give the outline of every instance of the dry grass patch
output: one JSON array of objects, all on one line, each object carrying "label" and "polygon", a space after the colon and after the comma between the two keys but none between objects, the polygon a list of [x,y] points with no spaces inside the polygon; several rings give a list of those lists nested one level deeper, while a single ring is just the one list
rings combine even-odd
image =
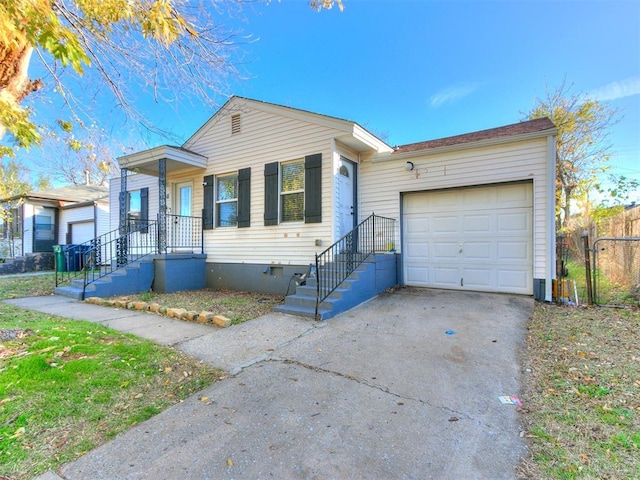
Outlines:
[{"label": "dry grass patch", "polygon": [[128,302],[143,301],[149,304],[156,303],[165,308],[178,308],[199,313],[204,312],[210,312],[216,315],[222,315],[230,319],[234,325],[272,312],[274,307],[283,303],[283,296],[279,295],[207,289],[193,291],[188,291],[164,294],[151,292],[135,295],[130,295],[123,297],[117,297],[117,300],[122,300]]},{"label": "dry grass patch", "polygon": [[527,428],[532,457],[522,464],[521,478],[594,479],[617,479],[640,478],[640,311],[592,307],[588,308],[572,308],[553,305],[537,304],[529,324],[525,365],[527,376],[523,395],[523,417]]}]

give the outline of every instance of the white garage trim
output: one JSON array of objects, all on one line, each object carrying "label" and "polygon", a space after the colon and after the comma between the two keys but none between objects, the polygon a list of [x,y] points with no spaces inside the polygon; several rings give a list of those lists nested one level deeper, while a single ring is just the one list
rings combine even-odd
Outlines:
[{"label": "white garage trim", "polygon": [[523,294],[533,295],[533,191],[532,182],[520,182],[494,185],[403,194],[402,236],[403,269],[404,284],[412,286]]}]

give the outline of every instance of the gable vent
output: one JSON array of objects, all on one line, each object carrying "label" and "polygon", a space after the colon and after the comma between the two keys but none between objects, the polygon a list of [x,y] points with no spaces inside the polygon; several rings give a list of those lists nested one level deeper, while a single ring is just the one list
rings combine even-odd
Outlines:
[{"label": "gable vent", "polygon": [[241,121],[240,114],[235,114],[231,116],[231,131],[232,135],[241,133]]}]

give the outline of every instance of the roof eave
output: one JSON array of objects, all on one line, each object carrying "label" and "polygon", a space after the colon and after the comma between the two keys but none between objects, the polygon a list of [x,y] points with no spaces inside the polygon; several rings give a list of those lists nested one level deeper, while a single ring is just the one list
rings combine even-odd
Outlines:
[{"label": "roof eave", "polygon": [[378,156],[372,159],[372,163],[389,161],[419,157],[429,156],[457,151],[500,145],[504,144],[541,138],[556,135],[558,129],[554,127],[549,129],[532,132],[482,140],[419,150],[409,152],[399,153],[392,152],[391,154]]},{"label": "roof eave", "polygon": [[117,158],[118,164],[123,168],[154,176],[158,176],[159,160],[163,159],[167,160],[167,172],[187,168],[192,168],[205,169],[207,165],[207,158],[201,155],[182,148],[164,145],[150,149]]}]

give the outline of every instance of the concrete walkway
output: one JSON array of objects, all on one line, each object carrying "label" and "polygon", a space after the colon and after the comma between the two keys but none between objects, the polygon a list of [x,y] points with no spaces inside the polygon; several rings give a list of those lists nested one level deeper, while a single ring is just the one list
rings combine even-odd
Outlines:
[{"label": "concrete walkway", "polygon": [[[57,297],[12,300],[7,303],[73,318],[83,318],[173,346],[212,365],[228,370],[232,375],[59,469],[41,476],[39,480],[134,479],[318,478],[513,479],[518,461],[527,449],[520,435],[515,406],[500,404],[498,396],[519,394],[518,350],[524,345],[525,325],[534,305],[530,297],[416,289],[406,289],[383,295],[322,325],[302,318],[273,314],[223,330],[143,313],[89,305]],[[204,394],[212,401],[204,403],[197,399]]]}]

